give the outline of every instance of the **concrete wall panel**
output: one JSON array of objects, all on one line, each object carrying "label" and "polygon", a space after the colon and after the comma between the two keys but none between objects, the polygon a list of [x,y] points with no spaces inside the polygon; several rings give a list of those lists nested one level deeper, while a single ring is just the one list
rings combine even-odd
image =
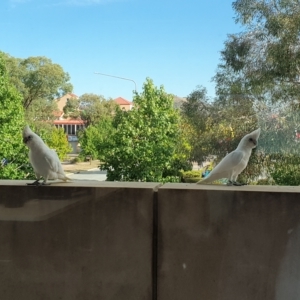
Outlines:
[{"label": "concrete wall panel", "polygon": [[300,277],[300,188],[254,187],[199,186],[184,184],[166,184],[158,190],[158,300],[249,300],[258,299],[269,300],[300,299],[299,287]]},{"label": "concrete wall panel", "polygon": [[157,184],[153,183],[146,184],[112,183],[80,183],[56,184],[40,187],[25,186],[25,182],[21,181],[7,182],[1,181],[0,186],[0,286],[1,300],[10,300],[14,299],[31,300],[47,299],[82,300],[105,299],[109,300],[136,299],[152,300],[152,246],[153,214],[153,193]]}]

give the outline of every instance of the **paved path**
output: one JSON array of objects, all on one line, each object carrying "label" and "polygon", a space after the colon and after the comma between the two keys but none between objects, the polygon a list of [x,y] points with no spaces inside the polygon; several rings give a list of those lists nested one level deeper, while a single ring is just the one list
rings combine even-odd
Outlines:
[{"label": "paved path", "polygon": [[106,171],[100,171],[99,168],[96,168],[88,170],[84,171],[81,171],[77,173],[68,173],[67,175],[70,179],[75,180],[86,180],[101,181],[105,181],[106,179]]}]

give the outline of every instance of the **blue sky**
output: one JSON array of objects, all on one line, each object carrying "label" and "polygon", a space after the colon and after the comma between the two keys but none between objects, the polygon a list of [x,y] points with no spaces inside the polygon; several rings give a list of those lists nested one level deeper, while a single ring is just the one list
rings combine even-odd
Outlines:
[{"label": "blue sky", "polygon": [[141,92],[146,77],[150,77],[157,86],[163,85],[166,91],[184,98],[199,85],[207,87],[209,97],[214,95],[214,84],[210,80],[215,73],[227,34],[240,32],[242,28],[234,22],[234,13],[231,0],[40,0],[2,0],[0,4],[1,13],[0,26],[0,50],[15,57],[24,58],[32,56],[44,56],[59,64],[70,74],[75,94],[79,96],[85,93],[93,93],[113,98],[122,97],[131,100],[135,86],[133,82],[93,74],[98,72],[131,79],[136,82],[138,92]]}]

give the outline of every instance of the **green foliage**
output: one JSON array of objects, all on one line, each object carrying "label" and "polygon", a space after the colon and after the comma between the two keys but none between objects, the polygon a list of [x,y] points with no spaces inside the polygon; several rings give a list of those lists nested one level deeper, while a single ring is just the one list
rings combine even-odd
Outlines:
[{"label": "green foliage", "polygon": [[64,106],[63,110],[66,117],[70,117],[71,118],[76,119],[80,117],[79,105],[80,103],[79,99],[75,98],[69,98],[71,99],[67,99],[66,105]]},{"label": "green foliage", "polygon": [[201,178],[202,176],[202,171],[191,170],[191,171],[182,172],[182,177],[187,178]]},{"label": "green foliage", "polygon": [[58,109],[57,104],[55,101],[51,101],[44,99],[40,99],[38,100],[33,102],[28,108],[25,112],[25,118],[29,124],[33,121],[36,122],[41,122],[54,120],[55,116],[54,112],[59,110]]},{"label": "green foliage", "polygon": [[72,148],[68,142],[67,137],[63,129],[61,128],[57,128],[53,126],[48,139],[46,139],[46,142],[50,148],[55,150],[59,156],[60,160],[64,160],[66,157],[68,153],[72,152]]},{"label": "green foliage", "polygon": [[[215,101],[210,103],[205,115],[203,117],[205,124],[197,127],[192,120],[190,126],[194,127],[196,132],[192,135],[194,140],[191,144],[193,145],[193,153],[192,158],[199,163],[209,160],[214,159],[214,163],[216,164],[228,153],[236,149],[237,146],[244,135],[258,128],[259,127],[257,115],[253,106],[253,103],[246,98],[238,97],[218,97]],[[247,167],[240,176],[240,179],[244,182],[249,182],[257,177],[261,174],[263,167],[261,164],[257,163],[258,158],[255,151],[253,151],[251,158]],[[195,129],[199,127],[199,132]]]},{"label": "green foliage", "polygon": [[161,182],[170,181],[179,181],[179,177],[173,176],[163,177],[164,172],[171,168],[176,150],[179,131],[179,114],[173,107],[173,96],[166,93],[162,87],[159,88],[155,87],[151,79],[147,79],[143,87],[143,91],[141,94],[135,93],[134,98],[134,109],[126,112],[118,109],[114,118],[113,124],[115,131],[111,136],[109,142],[109,146],[104,148],[103,155],[103,162],[100,167],[104,170],[107,170],[107,179],[110,181],[116,180],[121,181],[157,181]]},{"label": "green foliage", "polygon": [[104,160],[104,153],[106,149],[110,147],[110,141],[111,137],[114,133],[115,129],[112,125],[112,118],[107,117],[101,119],[97,124],[88,126],[88,127],[78,133],[79,142],[82,150],[80,153],[80,157],[84,159],[88,156],[92,156],[92,159],[98,158],[100,161]]},{"label": "green foliage", "polygon": [[[273,102],[284,100],[289,101],[297,99],[300,91],[299,78],[300,56],[299,41],[300,43],[300,6],[298,0],[276,0],[272,1],[266,0],[238,0],[233,3],[233,7],[236,13],[236,21],[244,26],[245,31],[239,34],[232,34],[228,36],[224,49],[221,53],[222,63],[219,67],[217,78],[221,75],[222,78],[230,76],[231,78],[235,77],[235,81],[243,86],[244,94],[250,95],[258,99],[265,98]],[[227,90],[230,89],[230,85],[224,86]]]},{"label": "green foliage", "polygon": [[84,160],[82,157],[78,156],[74,158],[71,160],[71,163],[76,163],[74,164],[78,163],[83,162],[85,161],[85,157]]},{"label": "green foliage", "polygon": [[256,113],[251,102],[246,99],[238,98],[240,99],[233,99],[229,98],[223,99],[219,98],[210,104],[209,110],[207,115],[205,118],[205,127],[202,127],[202,131],[196,131],[196,136],[193,143],[193,159],[199,163],[201,163],[206,160],[212,155],[216,156],[217,158],[216,162],[220,161],[226,154],[234,150],[244,135],[258,128],[258,122]]},{"label": "green foliage", "polygon": [[279,185],[290,186],[296,186],[300,185],[300,174],[299,159],[298,156],[295,162],[297,161],[297,165],[292,164],[286,165],[282,165],[281,167],[277,166],[276,167],[271,173],[271,175],[275,183],[275,184]]},{"label": "green foliage", "polygon": [[182,171],[187,171],[192,169],[192,164],[190,160],[191,156],[192,148],[189,138],[190,138],[187,131],[186,132],[187,125],[185,121],[182,117],[179,117],[178,130],[177,142],[175,148],[175,150],[170,165],[165,169],[163,173],[163,177],[172,176],[178,177]]},{"label": "green foliage", "polygon": [[262,134],[259,145],[260,154],[258,163],[263,166],[264,166],[266,178],[270,181],[274,181],[277,185],[300,185],[300,146],[299,139],[297,139],[296,133],[299,132],[300,118],[300,114],[299,110],[294,110],[294,107],[289,105],[279,105],[281,106],[271,108],[261,106],[259,114],[260,118],[260,122],[262,130]]},{"label": "green foliage", "polygon": [[199,85],[193,92],[188,95],[186,101],[182,104],[181,109],[183,132],[185,137],[189,144],[194,146],[190,149],[190,154],[187,160],[202,162],[207,154],[203,149],[202,140],[203,133],[204,133],[209,125],[208,121],[211,113],[211,105],[207,96],[207,92],[205,88]]},{"label": "green foliage", "polygon": [[[232,112],[226,110],[230,115],[236,117],[230,122],[235,136],[239,135],[236,131],[247,132],[256,127],[261,127],[261,134],[257,150],[253,153],[247,167],[240,177],[241,181],[258,181],[258,175],[263,175],[265,182],[288,185],[300,185],[298,167],[299,145],[295,139],[295,131],[300,127],[299,108],[299,94],[300,90],[299,79],[300,53],[299,45],[300,39],[300,8],[298,0],[238,0],[232,3],[236,14],[236,21],[243,25],[245,30],[241,33],[229,35],[221,55],[222,61],[214,78],[216,84],[217,102],[224,106],[234,104]],[[215,136],[216,129],[213,129],[211,136]],[[239,121],[242,125],[239,130],[237,126]],[[238,111],[237,107],[241,108],[245,111]],[[217,142],[213,148],[218,149]]]},{"label": "green foliage", "polygon": [[202,179],[202,171],[188,171],[186,172],[182,172],[181,177],[182,175],[182,182],[191,183],[196,183]]},{"label": "green foliage", "polygon": [[80,100],[80,104],[81,114],[80,112],[81,119],[85,121],[87,126],[91,125],[95,125],[103,118],[111,117],[112,118],[115,113],[117,106],[117,104],[111,99],[107,100],[102,96],[97,95],[93,94],[84,94],[80,97],[79,102]]},{"label": "green foliage", "polygon": [[[261,128],[261,134],[258,143],[258,148],[253,150],[247,167],[239,177],[239,181],[251,184],[256,184],[300,185],[300,146],[299,139],[296,138],[296,132],[300,132],[300,114],[299,110],[295,110],[294,105],[279,103],[276,105],[267,104],[262,102],[256,103],[251,107],[251,102],[239,98],[240,102],[233,101],[235,98],[220,98],[211,105],[218,111],[218,114],[211,114],[212,121],[206,131],[202,133],[201,145],[203,153],[214,155],[217,157],[215,163],[217,163],[229,152],[234,150],[242,137],[247,133],[259,127]],[[240,105],[232,105],[238,103]]]},{"label": "green foliage", "polygon": [[253,185],[273,185],[274,183],[273,181],[267,178],[263,179],[260,179],[255,182],[253,182]]},{"label": "green foliage", "polygon": [[52,61],[45,57],[30,57],[26,59],[20,59],[12,57],[10,55],[2,53],[6,62],[8,73],[12,83],[16,87],[23,97],[23,106],[26,110],[35,102],[44,99],[50,101],[72,91],[72,84],[69,82],[70,78],[69,74],[65,72],[60,65],[52,63]]},{"label": "green foliage", "polygon": [[187,101],[182,103],[181,110],[182,108],[182,113],[192,126],[193,125],[197,130],[198,131],[202,131],[204,130],[206,126],[206,122],[205,122],[209,113],[210,106],[208,102],[210,102],[209,101],[206,88],[202,87],[203,86],[198,86],[194,91],[187,96],[186,100]]},{"label": "green foliage", "polygon": [[22,105],[22,100],[21,96],[16,89],[10,82],[7,73],[3,56],[0,52],[0,137],[1,135],[0,144],[0,179],[23,179],[33,176],[28,160],[28,152],[22,141],[22,131],[24,124],[24,111]]}]

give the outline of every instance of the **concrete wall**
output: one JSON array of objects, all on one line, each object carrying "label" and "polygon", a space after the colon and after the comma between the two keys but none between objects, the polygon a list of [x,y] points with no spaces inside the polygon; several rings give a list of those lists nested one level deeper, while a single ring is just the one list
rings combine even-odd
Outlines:
[{"label": "concrete wall", "polygon": [[0,187],[0,300],[12,300],[16,299],[29,300],[56,299],[77,300],[110,299],[114,300],[143,299],[148,300],[152,299],[152,267],[153,193],[157,184],[153,183],[145,184],[117,184],[85,183],[81,185],[76,183],[38,187],[26,186],[24,182],[1,182]]},{"label": "concrete wall", "polygon": [[251,300],[256,299],[271,300],[300,300],[300,187],[264,187],[246,186],[242,187],[202,186],[191,184],[167,184],[159,187],[158,183],[124,183],[81,181],[38,187],[26,186],[24,181],[0,181],[0,300],[37,300],[41,299],[86,300],[100,299],[111,300],[199,300]]},{"label": "concrete wall", "polygon": [[258,187],[252,186],[239,188],[186,185],[167,184],[161,187],[158,192],[158,295],[157,299],[162,300],[168,299],[177,300],[251,300],[255,299],[268,300],[292,300],[300,299],[300,188]]}]

